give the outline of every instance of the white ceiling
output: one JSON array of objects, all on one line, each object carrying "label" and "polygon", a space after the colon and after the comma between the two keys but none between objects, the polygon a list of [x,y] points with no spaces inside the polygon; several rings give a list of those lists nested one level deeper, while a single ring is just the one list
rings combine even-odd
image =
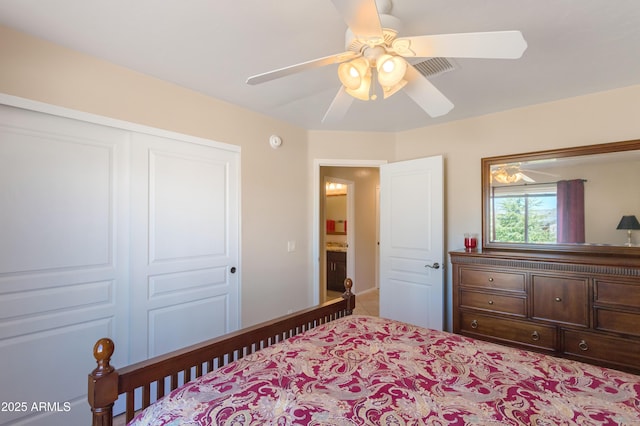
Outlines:
[{"label": "white ceiling", "polygon": [[391,14],[401,19],[405,26],[400,35],[414,35],[509,30],[520,30],[529,46],[519,60],[454,59],[456,70],[430,79],[454,104],[454,109],[444,117],[432,119],[405,94],[401,92],[386,100],[364,102],[356,100],[343,120],[335,125],[323,125],[320,121],[340,86],[335,64],[254,86],[245,85],[246,78],[252,75],[344,51],[345,23],[329,0],[0,0],[0,23],[68,47],[308,129],[368,131],[401,131],[589,93],[640,84],[640,0],[394,0]]}]

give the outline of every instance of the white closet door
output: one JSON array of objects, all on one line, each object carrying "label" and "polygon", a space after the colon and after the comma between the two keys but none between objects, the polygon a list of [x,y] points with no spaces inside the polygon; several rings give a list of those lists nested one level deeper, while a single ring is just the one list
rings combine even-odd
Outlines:
[{"label": "white closet door", "polygon": [[90,416],[86,399],[87,375],[95,366],[91,350],[97,338],[110,337],[117,343],[112,363],[117,367],[239,328],[239,153],[236,147],[67,111],[37,112],[0,104],[0,385],[0,402],[18,402],[18,410],[0,412],[0,425],[58,426],[89,424]]},{"label": "white closet door", "polygon": [[132,163],[131,282],[131,356],[132,363],[235,330],[239,327],[239,187],[239,153],[212,146],[173,140],[168,138],[136,133],[132,138],[131,159]]},{"label": "white closet door", "polygon": [[87,425],[89,418],[86,397],[87,373],[96,366],[90,350],[97,339],[106,336],[124,344],[112,361],[117,365],[126,364],[127,317],[128,211],[127,153],[130,134],[126,131],[6,106],[0,106],[0,401],[20,404],[19,409],[0,412],[0,424],[43,425]]}]

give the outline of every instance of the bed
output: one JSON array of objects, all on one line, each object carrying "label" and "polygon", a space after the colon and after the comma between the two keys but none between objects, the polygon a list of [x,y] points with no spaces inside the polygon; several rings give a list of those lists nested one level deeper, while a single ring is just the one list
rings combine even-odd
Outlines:
[{"label": "bed", "polygon": [[629,425],[640,424],[640,376],[477,340],[471,338],[370,316],[344,315],[227,364],[172,391],[166,396],[138,413],[131,422],[132,426],[155,425],[367,425],[451,424],[514,425]]},{"label": "bed", "polygon": [[185,348],[118,369],[110,364],[111,358],[116,349],[113,341],[108,338],[99,339],[94,346],[93,353],[97,366],[88,376],[88,401],[91,408],[93,426],[114,426],[114,403],[121,397],[125,400],[123,416],[128,423],[137,412],[176,389],[182,384],[241,359],[257,351],[261,351],[286,339],[324,324],[352,314],[357,299],[351,291],[353,283],[349,277],[344,281],[345,292],[340,297],[322,304],[228,334]]}]

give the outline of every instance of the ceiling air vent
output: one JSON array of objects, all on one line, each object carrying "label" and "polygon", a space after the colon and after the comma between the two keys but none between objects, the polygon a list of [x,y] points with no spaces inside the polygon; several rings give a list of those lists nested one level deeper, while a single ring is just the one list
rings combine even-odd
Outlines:
[{"label": "ceiling air vent", "polygon": [[452,62],[446,58],[440,57],[434,57],[413,65],[423,76],[427,77],[431,77],[439,75],[448,72],[452,71],[456,68]]}]

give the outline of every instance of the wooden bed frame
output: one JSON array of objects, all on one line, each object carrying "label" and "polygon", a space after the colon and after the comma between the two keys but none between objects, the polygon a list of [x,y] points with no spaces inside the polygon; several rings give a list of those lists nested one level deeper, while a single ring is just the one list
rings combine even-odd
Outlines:
[{"label": "wooden bed frame", "polygon": [[[113,404],[121,394],[126,394],[126,423],[132,419],[136,411],[151,405],[151,387],[155,382],[157,400],[184,383],[268,346],[322,324],[351,314],[355,305],[355,295],[351,293],[352,281],[348,277],[345,281],[346,290],[341,297],[323,304],[215,338],[116,370],[109,362],[116,346],[110,338],[102,338],[95,344],[93,353],[98,365],[88,376],[88,401],[92,410],[92,426],[113,426]],[[142,395],[141,402],[136,403],[135,398],[136,389],[141,389]],[[166,382],[170,382],[170,386],[165,386]],[[183,380],[178,380],[181,374]]]}]

